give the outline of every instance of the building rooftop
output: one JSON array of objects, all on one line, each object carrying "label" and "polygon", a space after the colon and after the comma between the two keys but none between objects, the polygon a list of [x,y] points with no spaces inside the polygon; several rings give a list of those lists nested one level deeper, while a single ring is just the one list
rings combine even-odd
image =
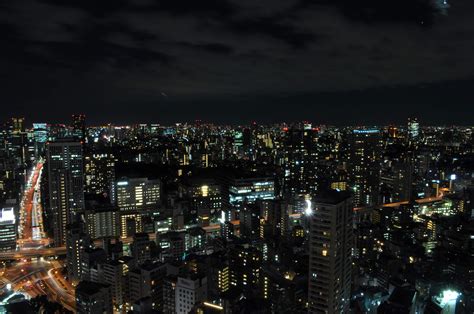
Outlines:
[{"label": "building rooftop", "polygon": [[13,207],[9,207],[7,208],[2,208],[0,211],[0,224],[14,224],[16,219],[15,218],[14,208]]},{"label": "building rooftop", "polygon": [[82,294],[93,295],[99,292],[103,288],[108,287],[108,285],[89,281],[82,281],[77,285],[76,289],[76,293]]},{"label": "building rooftop", "polygon": [[346,200],[351,197],[351,193],[346,191],[329,190],[325,190],[327,191],[318,192],[316,196],[313,200],[316,203],[332,204],[334,205],[342,202]]}]

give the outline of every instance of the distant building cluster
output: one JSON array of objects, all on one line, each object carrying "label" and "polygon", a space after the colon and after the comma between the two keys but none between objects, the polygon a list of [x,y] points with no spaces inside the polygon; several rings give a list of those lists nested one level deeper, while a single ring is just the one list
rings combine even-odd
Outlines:
[{"label": "distant building cluster", "polygon": [[75,288],[75,309],[77,313],[439,313],[474,313],[474,127],[455,127],[424,126],[415,118],[410,118],[405,125],[341,127],[303,123],[264,125],[222,126],[197,122],[164,126],[157,124],[86,126],[85,115],[74,115],[70,125],[33,124],[33,128],[26,129],[22,118],[12,118],[1,131],[0,172],[0,252],[21,252],[20,237],[28,226],[23,197],[31,170],[40,160],[44,166],[39,185],[43,234],[50,248],[65,248],[66,256],[57,256],[67,279]]}]

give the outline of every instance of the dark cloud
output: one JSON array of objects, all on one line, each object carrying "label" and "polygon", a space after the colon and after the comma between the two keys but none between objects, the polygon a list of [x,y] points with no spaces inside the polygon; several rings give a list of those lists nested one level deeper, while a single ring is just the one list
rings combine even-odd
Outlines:
[{"label": "dark cloud", "polygon": [[193,49],[200,50],[212,53],[228,55],[232,54],[234,51],[233,47],[224,44],[218,43],[205,43],[199,42],[201,43],[183,42],[178,42],[176,44],[184,48],[189,48]]},{"label": "dark cloud", "polygon": [[234,14],[235,8],[226,0],[202,0],[198,1],[188,0],[141,0],[137,1],[129,0],[103,0],[99,1],[93,0],[72,0],[68,1],[54,0],[41,0],[42,2],[58,6],[74,7],[84,10],[97,17],[106,17],[112,13],[121,12],[151,12],[155,11],[164,12],[168,12],[177,15],[194,14],[211,14],[217,17],[222,17]]},{"label": "dark cloud", "polygon": [[[474,2],[470,0],[456,0],[447,11],[441,10],[437,0],[400,0],[396,1],[354,0],[152,0],[16,0],[1,3],[0,18],[0,66],[5,69],[0,82],[5,89],[3,101],[17,108],[39,106],[48,112],[61,113],[53,107],[69,103],[65,110],[73,110],[74,105],[92,113],[97,107],[129,117],[131,107],[137,115],[146,112],[142,117],[192,117],[198,115],[214,116],[214,112],[225,114],[227,103],[236,104],[240,111],[226,118],[257,115],[264,119],[270,114],[283,119],[287,116],[284,112],[292,103],[301,104],[299,112],[305,115],[334,115],[338,103],[356,120],[378,108],[370,95],[391,95],[394,88],[402,112],[414,111],[414,103],[423,103],[423,99],[449,99],[439,96],[444,83],[470,81],[474,72],[474,43],[471,38],[474,33]],[[466,84],[461,84],[465,89],[451,89],[449,95],[454,103],[465,104],[471,99]],[[422,97],[412,98],[413,89],[405,87],[439,83]],[[352,112],[344,106],[354,100],[361,110]],[[350,94],[368,90],[359,97]],[[330,111],[323,103],[332,103]],[[170,96],[163,100],[162,92]]]},{"label": "dark cloud", "polygon": [[302,48],[315,41],[316,35],[306,29],[301,29],[293,25],[282,22],[276,17],[260,17],[262,18],[245,19],[229,22],[227,26],[231,32],[240,35],[262,35],[282,41],[295,48]]},{"label": "dark cloud", "polygon": [[172,57],[156,51],[140,48],[124,46],[104,41],[98,40],[97,41],[75,42],[44,42],[30,43],[36,50],[36,55],[48,60],[52,63],[62,66],[69,67],[76,67],[79,69],[86,69],[91,66],[101,65],[122,68],[134,67],[155,62],[162,64],[168,64],[172,61]]},{"label": "dark cloud", "polygon": [[158,35],[147,32],[137,30],[121,21],[107,21],[109,22],[97,21],[89,19],[80,24],[63,24],[63,27],[79,40],[94,42],[98,40],[106,40],[112,36],[118,34],[125,36],[137,43],[145,43],[157,39]]},{"label": "dark cloud", "polygon": [[435,4],[437,0],[403,0],[391,1],[369,0],[361,0],[357,1],[349,0],[302,0],[294,7],[297,10],[312,8],[323,6],[332,6],[337,8],[347,17],[353,20],[369,23],[414,23],[423,26],[427,26],[431,25],[436,14],[440,11]]}]

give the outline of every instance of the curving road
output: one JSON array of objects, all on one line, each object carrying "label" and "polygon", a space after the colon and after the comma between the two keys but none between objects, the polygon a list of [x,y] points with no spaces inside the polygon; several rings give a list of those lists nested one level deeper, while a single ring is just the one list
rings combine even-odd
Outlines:
[{"label": "curving road", "polygon": [[39,260],[15,263],[7,267],[2,277],[2,281],[11,284],[12,290],[29,295],[31,298],[40,295],[46,295],[49,299],[61,303],[67,309],[74,312],[75,302],[74,289],[64,280],[60,278],[60,273],[61,265],[56,261],[47,261],[39,258]]}]

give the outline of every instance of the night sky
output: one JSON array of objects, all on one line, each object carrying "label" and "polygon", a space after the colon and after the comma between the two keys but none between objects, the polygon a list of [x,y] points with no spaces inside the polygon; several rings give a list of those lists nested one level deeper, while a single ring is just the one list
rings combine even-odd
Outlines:
[{"label": "night sky", "polygon": [[423,124],[472,124],[474,97],[474,0],[448,0],[450,7],[447,12],[432,4],[443,0],[138,0],[12,0],[0,2],[1,119],[23,114],[30,122],[69,122],[71,113],[86,113],[89,124],[108,122],[123,123],[192,121],[196,119],[220,123],[236,123],[310,120],[316,123],[343,124],[375,124],[403,122],[410,115],[418,116]]}]

